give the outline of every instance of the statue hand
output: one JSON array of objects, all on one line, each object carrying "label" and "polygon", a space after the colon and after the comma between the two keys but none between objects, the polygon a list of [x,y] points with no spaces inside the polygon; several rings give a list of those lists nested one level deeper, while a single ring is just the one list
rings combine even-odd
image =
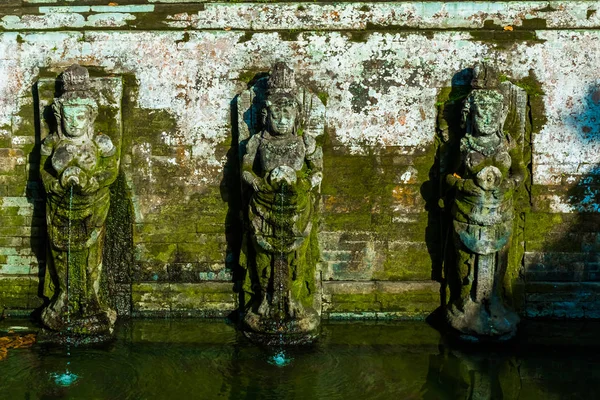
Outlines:
[{"label": "statue hand", "polygon": [[463,179],[461,183],[458,184],[459,190],[460,190],[468,194],[478,196],[482,196],[485,192],[485,190],[478,186],[473,179]]},{"label": "statue hand", "polygon": [[270,189],[268,184],[262,179],[258,177],[255,177],[252,181],[252,186],[255,192],[266,192]]},{"label": "statue hand", "polygon": [[60,194],[64,193],[65,189],[64,188],[61,184],[60,180],[56,179],[58,180],[53,180],[53,182],[51,184],[50,189],[53,193]]},{"label": "statue hand", "polygon": [[86,186],[81,189],[83,190],[81,190],[83,194],[90,194],[95,192],[99,190],[99,186],[98,182],[96,178],[92,176],[88,181]]},{"label": "statue hand", "polygon": [[516,184],[514,180],[509,178],[510,179],[504,179],[501,183],[493,192],[494,196],[497,198],[505,193],[510,191],[514,189],[516,186]]},{"label": "statue hand", "polygon": [[323,175],[321,172],[316,172],[318,173],[313,174],[310,179],[311,185],[311,189],[312,189],[319,186],[320,185],[322,181]]},{"label": "statue hand", "polygon": [[60,177],[60,183],[64,189],[71,187],[80,188],[86,185],[87,181],[85,174],[79,167],[75,166],[70,166],[64,170]]}]

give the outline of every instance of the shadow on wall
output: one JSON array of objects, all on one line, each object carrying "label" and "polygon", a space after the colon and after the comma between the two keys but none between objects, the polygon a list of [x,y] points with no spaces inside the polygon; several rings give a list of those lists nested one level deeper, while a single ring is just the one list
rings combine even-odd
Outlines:
[{"label": "shadow on wall", "polygon": [[[522,274],[527,294],[524,314],[531,317],[570,318],[600,318],[600,164],[594,163],[600,148],[600,86],[589,87],[579,106],[576,99],[569,100],[565,106],[575,109],[565,120],[565,125],[573,127],[574,134],[562,138],[564,147],[556,149],[572,155],[573,161],[566,173],[561,170],[544,172],[553,175],[553,186],[533,186],[533,212],[526,225],[527,252]],[[566,205],[565,210],[553,210],[553,205],[557,200]],[[538,152],[544,151],[542,143]],[[583,169],[583,174],[576,173]]]},{"label": "shadow on wall", "polygon": [[[28,172],[26,194],[27,201],[33,205],[33,213],[31,223],[30,247],[37,261],[38,267],[38,283],[37,294],[39,298],[43,299],[43,305],[33,312],[36,316],[41,313],[41,309],[47,305],[48,300],[44,295],[45,278],[47,266],[47,235],[45,190],[41,178],[39,166],[41,159],[40,151],[42,142],[40,121],[43,119],[51,124],[50,127],[55,130],[56,126],[55,120],[50,106],[46,106],[40,117],[38,87],[36,83],[32,89],[34,120],[34,127],[35,133],[34,146],[28,156],[28,160],[30,167]],[[55,96],[57,96],[61,88],[57,80],[55,91]],[[35,236],[34,232],[39,232]]]},{"label": "shadow on wall", "polygon": [[[261,87],[255,89],[252,106],[246,110],[240,110],[240,95],[236,95],[230,103],[231,123],[232,131],[231,146],[227,154],[227,159],[223,174],[223,179],[220,185],[221,198],[228,204],[228,210],[225,225],[226,238],[227,242],[226,261],[227,267],[233,272],[234,292],[238,294],[239,312],[243,312],[245,304],[244,292],[242,286],[245,279],[246,270],[240,265],[240,256],[245,234],[244,210],[248,205],[249,199],[243,196],[241,174],[241,164],[248,138],[260,130],[258,114],[265,99],[266,87]],[[256,74],[247,84],[247,89],[252,88],[256,82],[269,75],[265,72]],[[254,246],[245,246],[251,252]],[[248,254],[247,258],[251,259],[252,255]]]},{"label": "shadow on wall", "polygon": [[[38,296],[44,303],[34,311],[34,316],[38,316],[44,307],[48,304],[50,299],[46,297],[45,289],[49,271],[47,251],[49,252],[48,244],[46,212],[46,195],[40,172],[41,167],[53,173],[49,158],[44,166],[40,166],[41,158],[41,144],[43,140],[42,133],[42,120],[47,125],[49,132],[57,132],[57,122],[51,105],[47,105],[40,111],[40,96],[38,82],[32,88],[34,115],[35,143],[29,156],[30,164],[26,194],[28,201],[34,205],[31,227],[32,231],[30,238],[31,249],[38,262]],[[55,80],[53,97],[57,98],[63,93],[62,74]],[[38,230],[38,236],[32,233]]]},{"label": "shadow on wall", "polygon": [[444,186],[444,176],[454,169],[455,165],[459,161],[459,152],[460,140],[463,134],[461,127],[461,112],[464,100],[471,90],[472,68],[467,68],[460,71],[453,76],[450,88],[443,88],[440,93],[436,104],[438,108],[437,129],[435,137],[436,155],[434,162],[429,172],[429,180],[421,186],[421,194],[426,203],[426,210],[428,214],[428,223],[426,229],[425,239],[432,265],[431,279],[441,283],[441,295],[440,306],[445,305],[447,285],[445,278],[444,265],[453,263],[454,252],[452,246],[452,219],[449,212],[443,208],[451,203],[451,199],[446,198]]}]

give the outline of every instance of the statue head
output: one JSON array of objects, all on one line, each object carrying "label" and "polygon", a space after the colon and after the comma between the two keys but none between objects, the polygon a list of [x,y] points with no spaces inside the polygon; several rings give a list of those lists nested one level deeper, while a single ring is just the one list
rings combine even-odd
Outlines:
[{"label": "statue head", "polygon": [[494,90],[488,90],[483,89],[479,90],[474,90],[468,97],[465,104],[465,108],[467,108],[470,119],[471,125],[470,133],[475,136],[483,136],[492,135],[502,130],[504,121],[506,116],[504,110],[504,96],[500,93]]},{"label": "statue head", "polygon": [[267,84],[266,106],[263,110],[263,122],[266,129],[275,136],[284,136],[296,134],[301,123],[301,106],[296,97],[296,84],[293,70],[288,67],[285,63],[280,62],[275,64],[271,71]]},{"label": "statue head", "polygon": [[66,69],[62,75],[63,87],[64,91],[62,95],[54,100],[53,108],[58,124],[59,133],[71,137],[79,137],[91,132],[98,112],[98,106],[95,100],[91,97],[89,74],[86,68],[75,64]]},{"label": "statue head", "polygon": [[275,96],[268,100],[267,99],[266,106],[265,125],[268,131],[275,136],[286,136],[295,134],[298,130],[300,119],[300,107],[294,96]]}]

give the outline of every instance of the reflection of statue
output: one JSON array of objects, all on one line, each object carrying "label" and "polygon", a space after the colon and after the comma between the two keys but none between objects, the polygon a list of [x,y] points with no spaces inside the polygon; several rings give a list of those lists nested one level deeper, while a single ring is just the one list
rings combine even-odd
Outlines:
[{"label": "reflection of statue", "polygon": [[55,288],[47,287],[52,301],[42,313],[43,323],[52,330],[59,331],[69,330],[75,334],[86,335],[111,333],[117,314],[106,305],[101,295],[102,253],[105,229],[104,224],[109,209],[110,197],[108,186],[114,182],[118,173],[118,149],[107,135],[94,133],[94,122],[98,112],[98,105],[91,95],[88,71],[77,65],[73,65],[63,72],[64,93],[54,101],[52,106],[57,123],[57,130],[44,139],[41,150],[41,174],[47,194],[47,219],[50,248],[49,268],[51,277],[50,283]]},{"label": "reflection of statue", "polygon": [[421,398],[425,400],[455,399],[476,400],[517,399],[521,397],[521,383],[518,360],[507,349],[497,352],[490,349],[476,349],[460,347],[455,343],[449,343],[441,341],[439,354],[430,355],[428,372],[426,381],[421,390]]},{"label": "reflection of statue", "polygon": [[[522,160],[522,120],[525,111],[524,92],[509,82],[498,84],[495,71],[483,64],[474,69],[473,89],[466,99],[463,110],[463,121],[466,132],[460,143],[460,162],[452,174],[447,175],[446,182],[456,190],[452,209],[456,255],[455,271],[450,266],[451,297],[447,312],[447,318],[452,327],[466,335],[505,338],[514,336],[519,318],[514,312],[506,308],[502,299],[503,280],[506,269],[514,215],[513,194],[524,178],[524,168]],[[516,133],[506,131],[506,124],[516,122]]]},{"label": "reflection of statue", "polygon": [[303,131],[303,106],[298,99],[293,72],[284,63],[275,64],[267,83],[266,101],[260,112],[263,130],[249,137],[242,163],[242,178],[248,194],[247,218],[246,222],[248,230],[247,244],[242,255],[242,262],[248,270],[244,287],[249,299],[245,323],[250,332],[287,334],[289,338],[296,336],[304,337],[290,340],[304,341],[319,325],[319,316],[313,305],[316,292],[315,270],[319,255],[316,236],[317,216],[316,210],[322,174],[322,149],[318,146],[314,137]]}]

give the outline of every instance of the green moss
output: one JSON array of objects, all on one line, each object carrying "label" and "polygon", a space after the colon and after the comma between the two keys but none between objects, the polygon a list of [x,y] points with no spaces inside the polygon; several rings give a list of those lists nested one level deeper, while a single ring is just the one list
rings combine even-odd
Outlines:
[{"label": "green moss", "polygon": [[327,105],[327,104],[329,96],[327,92],[319,92],[318,91],[317,96],[326,107]]},{"label": "green moss", "polygon": [[297,29],[290,29],[286,31],[279,31],[279,36],[282,41],[298,41],[299,36],[302,31]]},{"label": "green moss", "polygon": [[[249,41],[252,40],[254,33],[249,31],[246,31],[240,38],[238,41],[238,43],[244,43]],[[246,82],[250,81],[248,80],[249,81],[244,81]],[[240,80],[242,80],[241,78]]]},{"label": "green moss", "polygon": [[428,309],[432,311],[439,306],[440,300],[439,292],[428,290],[423,291],[419,290],[409,291],[398,293],[381,293],[377,294],[377,300],[381,303],[384,310],[391,311],[395,310],[404,311],[408,310],[413,312],[419,310]]},{"label": "green moss", "polygon": [[378,302],[375,294],[336,294],[332,296],[332,303],[329,312],[339,312],[348,311],[353,312],[376,311],[380,311],[382,307],[380,303]]},{"label": "green moss", "polygon": [[[383,271],[377,271],[373,274],[372,279],[381,280],[406,281],[409,280],[426,280],[431,279],[432,261],[426,248],[418,246],[407,246],[398,250],[387,250],[385,260],[383,266]],[[425,234],[424,229],[421,235],[421,240],[423,240]]]},{"label": "green moss", "polygon": [[483,29],[470,31],[472,40],[487,43],[501,49],[510,49],[514,43],[521,42],[543,42],[543,40],[538,39],[535,30],[538,29],[544,29],[546,26],[546,21],[543,19],[536,18],[523,20],[522,26],[511,26],[511,30],[505,30],[503,26],[495,24],[493,20],[485,20]]},{"label": "green moss", "polygon": [[255,78],[260,74],[264,74],[265,72],[266,71],[254,70],[243,70],[238,77],[238,80],[248,84],[249,84],[257,79]]},{"label": "green moss", "polygon": [[206,242],[184,243],[177,243],[177,251],[175,255],[175,261],[180,262],[207,262],[216,263],[223,262],[225,258],[226,244],[215,240],[207,240]]},{"label": "green moss", "polygon": [[439,92],[437,97],[436,106],[444,106],[448,104],[452,104],[462,102],[467,96],[471,92],[471,87],[466,85],[459,85],[451,87],[445,87],[441,88]]},{"label": "green moss", "polygon": [[32,277],[25,277],[21,276],[17,277],[5,277],[0,280],[0,315],[7,310],[5,309],[19,309],[32,310],[42,305],[42,299],[38,295],[38,290],[39,282]]},{"label": "green moss", "polygon": [[357,43],[365,43],[367,42],[370,35],[370,32],[364,31],[353,31],[348,33],[348,39],[350,42]]}]

